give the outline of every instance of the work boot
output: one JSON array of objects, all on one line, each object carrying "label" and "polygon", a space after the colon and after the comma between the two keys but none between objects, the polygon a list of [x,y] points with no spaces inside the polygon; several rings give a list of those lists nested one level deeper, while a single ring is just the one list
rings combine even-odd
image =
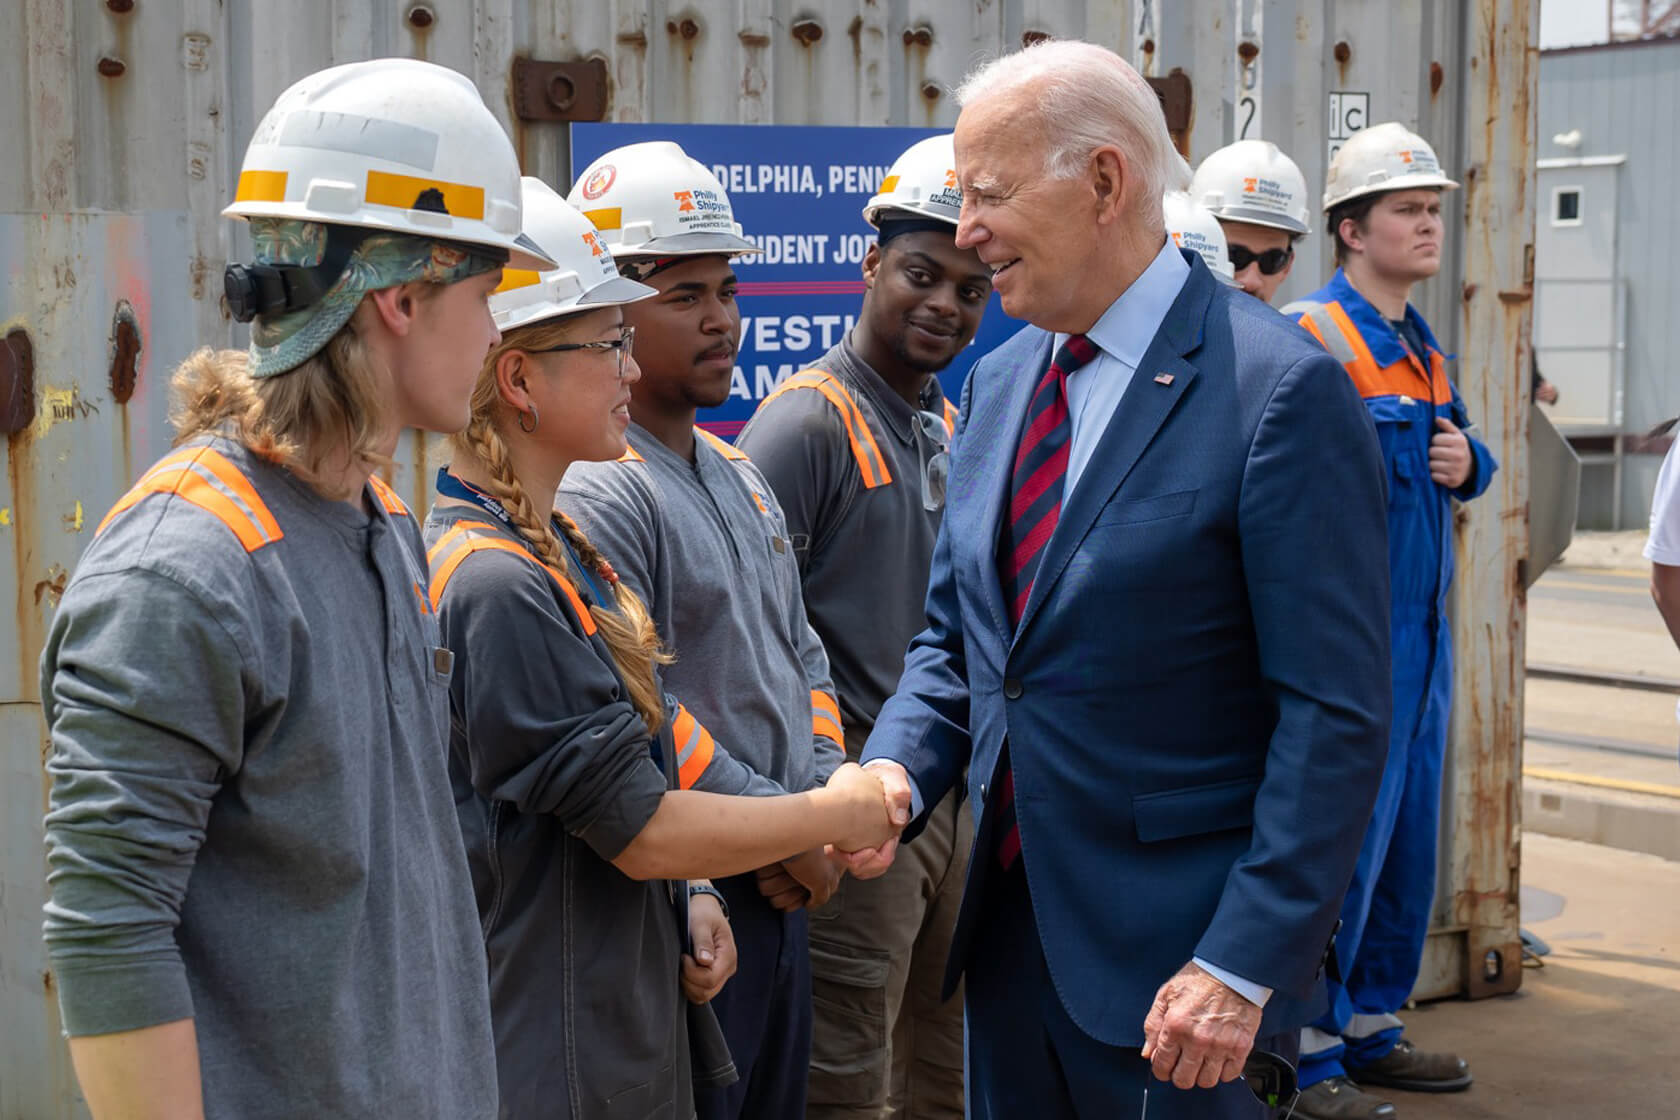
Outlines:
[{"label": "work boot", "polygon": [[1419,1051],[1409,1040],[1401,1039],[1387,1055],[1369,1064],[1357,1066],[1343,1058],[1349,1074],[1362,1084],[1382,1086],[1417,1092],[1456,1092],[1468,1088],[1473,1081],[1466,1062],[1454,1054]]},{"label": "work boot", "polygon": [[1349,1077],[1335,1076],[1316,1083],[1300,1092],[1292,1115],[1310,1120],[1394,1120],[1398,1112],[1392,1103],[1365,1093]]}]

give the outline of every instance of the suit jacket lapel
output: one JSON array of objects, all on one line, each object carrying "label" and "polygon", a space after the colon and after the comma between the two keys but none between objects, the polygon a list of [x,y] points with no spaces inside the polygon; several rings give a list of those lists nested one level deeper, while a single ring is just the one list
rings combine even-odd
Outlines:
[{"label": "suit jacket lapel", "polygon": [[[1199,373],[1184,357],[1200,347],[1203,323],[1216,279],[1204,268],[1194,268],[1146,351],[1110,421],[1095,448],[1070,499],[1064,501],[1056,528],[1041,560],[1017,634],[1024,631],[1100,512],[1105,508]],[[1164,383],[1156,379],[1159,374],[1169,375]]]},{"label": "suit jacket lapel", "polygon": [[1050,363],[1053,335],[1041,331],[1041,338],[1016,368],[998,371],[1006,386],[994,397],[991,411],[997,418],[993,424],[977,424],[972,418],[965,432],[965,440],[977,431],[990,433],[998,441],[994,453],[985,457],[985,471],[980,480],[985,502],[979,526],[987,546],[981,561],[982,592],[1000,634],[1009,634],[1012,629],[997,562],[1003,520],[1007,517],[1013,462],[1033,390]]}]

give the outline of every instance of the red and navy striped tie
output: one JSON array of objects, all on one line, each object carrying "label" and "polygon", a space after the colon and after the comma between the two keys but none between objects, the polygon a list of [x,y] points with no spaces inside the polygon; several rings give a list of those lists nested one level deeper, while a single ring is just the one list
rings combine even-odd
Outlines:
[{"label": "red and navy striped tie", "polygon": [[[999,566],[1012,624],[1018,627],[1042,556],[1056,526],[1061,507],[1067,467],[1071,427],[1066,390],[1066,377],[1095,358],[1099,350],[1085,335],[1071,335],[1059,349],[1033,393],[1013,468],[1008,521],[1003,535]],[[1000,837],[997,851],[1000,863],[1007,871],[1019,856],[1020,844],[1012,771],[1005,758],[1004,772],[997,786],[996,828]]]}]

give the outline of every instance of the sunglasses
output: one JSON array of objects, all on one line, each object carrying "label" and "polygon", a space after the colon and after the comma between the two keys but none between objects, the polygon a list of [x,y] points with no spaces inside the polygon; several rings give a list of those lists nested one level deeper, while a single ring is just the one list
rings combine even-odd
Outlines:
[{"label": "sunglasses", "polygon": [[1256,253],[1243,246],[1231,244],[1228,247],[1228,256],[1234,270],[1240,272],[1252,263],[1257,263],[1261,273],[1268,276],[1275,275],[1284,269],[1292,259],[1293,247],[1271,249],[1261,253]]},{"label": "sunglasses", "polygon": [[565,343],[545,348],[528,350],[528,354],[576,351],[615,351],[617,358],[617,376],[623,378],[626,363],[632,351],[635,327],[626,326],[621,329],[620,337],[616,339],[578,343]]}]

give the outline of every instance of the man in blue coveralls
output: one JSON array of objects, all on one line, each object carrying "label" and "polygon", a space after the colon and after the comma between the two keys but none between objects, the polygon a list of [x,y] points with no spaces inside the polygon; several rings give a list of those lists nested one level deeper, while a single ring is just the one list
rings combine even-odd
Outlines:
[{"label": "man in blue coveralls", "polygon": [[1324,204],[1339,269],[1325,287],[1285,309],[1345,365],[1376,423],[1387,470],[1393,676],[1393,721],[1385,774],[1343,911],[1335,948],[1339,972],[1330,973],[1330,1010],[1302,1033],[1299,1114],[1319,1120],[1392,1120],[1395,1105],[1361,1090],[1367,1085],[1431,1092],[1460,1091],[1472,1083],[1466,1063],[1455,1055],[1420,1051],[1404,1038],[1397,1012],[1406,1002],[1419,970],[1435,886],[1439,804],[1451,692],[1451,648],[1445,606],[1453,569],[1450,498],[1467,501],[1485,491],[1498,464],[1475,436],[1461,399],[1445,375],[1445,358],[1427,324],[1408,302],[1412,287],[1440,269],[1443,232],[1439,195],[1459,185],[1444,175],[1432,149],[1421,137],[1392,121],[1360,131],[1340,149],[1329,168]]}]

